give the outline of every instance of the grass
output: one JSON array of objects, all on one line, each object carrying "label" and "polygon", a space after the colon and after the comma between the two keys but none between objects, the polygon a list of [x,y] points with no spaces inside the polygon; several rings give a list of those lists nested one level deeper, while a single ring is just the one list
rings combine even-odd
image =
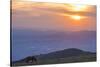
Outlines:
[{"label": "grass", "polygon": [[85,62],[96,61],[96,55],[82,55],[78,56],[74,56],[65,58],[67,57],[63,58],[61,58],[51,59],[47,58],[49,59],[38,59],[37,63],[33,64],[35,63],[30,63],[20,62],[14,63],[13,66],[20,66],[33,65],[39,65],[48,64],[52,64],[65,63],[70,63],[81,62]]}]

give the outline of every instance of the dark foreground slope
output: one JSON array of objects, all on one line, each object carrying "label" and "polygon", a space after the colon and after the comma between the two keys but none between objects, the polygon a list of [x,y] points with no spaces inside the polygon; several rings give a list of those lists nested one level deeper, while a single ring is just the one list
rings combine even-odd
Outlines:
[{"label": "dark foreground slope", "polygon": [[[27,57],[23,59],[18,61],[12,62],[12,66],[17,66],[30,65],[35,65],[46,64],[50,64],[63,63],[67,63],[80,62],[85,62],[96,61],[96,53],[83,51],[79,49],[72,48],[70,49],[66,49],[59,51],[54,52],[46,54],[36,56],[35,57],[37,60],[34,64],[34,61],[29,63],[26,62],[27,58]],[[33,57],[35,56],[33,56],[31,56]]]}]

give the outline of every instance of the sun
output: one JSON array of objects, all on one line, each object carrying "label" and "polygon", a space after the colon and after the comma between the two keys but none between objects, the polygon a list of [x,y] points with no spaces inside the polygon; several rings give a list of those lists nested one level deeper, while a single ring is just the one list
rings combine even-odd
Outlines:
[{"label": "sun", "polygon": [[81,18],[81,16],[75,15],[76,16],[71,16],[72,19],[76,20],[80,20]]}]

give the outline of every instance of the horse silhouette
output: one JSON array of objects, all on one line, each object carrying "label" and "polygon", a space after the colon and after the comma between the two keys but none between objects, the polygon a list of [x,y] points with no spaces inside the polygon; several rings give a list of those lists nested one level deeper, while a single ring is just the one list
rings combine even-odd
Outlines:
[{"label": "horse silhouette", "polygon": [[26,58],[25,61],[27,63],[32,63],[36,64],[37,63],[37,59],[33,56],[30,56]]}]

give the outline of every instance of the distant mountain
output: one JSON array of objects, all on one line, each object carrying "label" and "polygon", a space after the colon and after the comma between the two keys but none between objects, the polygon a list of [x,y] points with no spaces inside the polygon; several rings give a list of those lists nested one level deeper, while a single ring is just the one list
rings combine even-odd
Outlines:
[{"label": "distant mountain", "polygon": [[[53,52],[46,54],[39,55],[35,56],[37,59],[38,64],[51,64],[54,63],[52,64],[57,63],[64,63],[75,62],[79,62],[92,61],[96,61],[96,53],[84,51],[79,49],[73,48],[69,48],[71,49],[66,49],[54,52]],[[23,59],[18,61],[14,62],[13,63],[14,66],[25,65],[35,65],[32,63],[26,63],[25,60],[27,60],[27,57]],[[34,57],[33,55],[32,57]]]},{"label": "distant mountain", "polygon": [[74,56],[85,55],[94,55],[96,53],[91,52],[87,52],[79,49],[73,48],[69,48],[71,49],[66,49],[59,51],[54,52],[46,54],[36,56],[37,58],[42,59],[49,59],[62,58],[70,57]]},{"label": "distant mountain", "polygon": [[49,40],[52,39],[57,39],[55,40],[61,39],[61,40],[65,39],[68,40],[66,39],[71,40],[69,39],[73,40],[76,39],[74,40],[78,40],[82,39],[80,40],[87,39],[91,38],[89,39],[94,38],[92,39],[96,38],[96,31],[75,31],[77,32],[73,31],[74,32],[70,31],[71,32],[65,31],[37,31],[27,30],[29,31],[25,30],[14,30],[16,31],[12,31],[14,32],[12,33],[14,38],[24,39],[22,38],[26,39],[24,38],[29,39],[30,39],[34,38],[35,40],[43,38],[41,39],[45,40],[44,39],[48,40],[49,38]]}]

